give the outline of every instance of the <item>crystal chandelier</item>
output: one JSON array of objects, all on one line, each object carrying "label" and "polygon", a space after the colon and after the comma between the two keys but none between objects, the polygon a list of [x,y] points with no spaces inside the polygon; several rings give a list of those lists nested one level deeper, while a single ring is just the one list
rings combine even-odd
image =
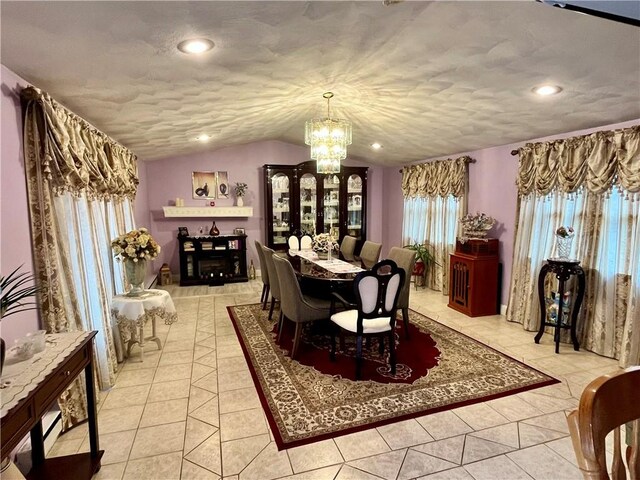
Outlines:
[{"label": "crystal chandelier", "polygon": [[316,160],[317,166],[317,173],[340,173],[340,161],[345,159],[347,155],[347,146],[352,143],[352,125],[348,120],[331,118],[329,106],[330,100],[334,94],[330,92],[325,92],[322,97],[327,99],[327,117],[319,119],[312,119],[306,122],[305,127],[305,143],[311,147],[311,159]]}]

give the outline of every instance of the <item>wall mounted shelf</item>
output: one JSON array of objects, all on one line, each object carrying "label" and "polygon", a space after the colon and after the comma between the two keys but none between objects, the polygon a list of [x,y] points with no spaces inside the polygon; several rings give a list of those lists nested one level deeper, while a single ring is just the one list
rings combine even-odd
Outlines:
[{"label": "wall mounted shelf", "polygon": [[192,207],[188,206],[184,207],[168,206],[163,207],[165,217],[205,217],[209,218],[228,217],[253,217],[253,207],[247,206],[240,207],[236,206],[214,207]]}]

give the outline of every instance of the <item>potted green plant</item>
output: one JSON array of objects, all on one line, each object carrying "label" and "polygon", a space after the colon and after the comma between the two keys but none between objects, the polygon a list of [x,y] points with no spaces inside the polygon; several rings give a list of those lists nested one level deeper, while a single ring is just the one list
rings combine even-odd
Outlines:
[{"label": "potted green plant", "polygon": [[[34,279],[33,275],[18,271],[23,267],[21,266],[12,271],[8,276],[0,276],[0,319],[16,313],[36,309],[36,301],[31,301],[33,296],[38,292],[39,287],[32,283]],[[5,343],[0,337],[0,373],[2,372],[5,356]]]},{"label": "potted green plant", "polygon": [[414,268],[413,275],[417,275],[416,282],[418,286],[423,286],[425,283],[427,272],[431,269],[433,265],[440,265],[436,260],[434,255],[431,250],[431,246],[426,242],[420,243],[417,242],[410,245],[405,245],[404,248],[415,251],[416,257],[416,264]]}]

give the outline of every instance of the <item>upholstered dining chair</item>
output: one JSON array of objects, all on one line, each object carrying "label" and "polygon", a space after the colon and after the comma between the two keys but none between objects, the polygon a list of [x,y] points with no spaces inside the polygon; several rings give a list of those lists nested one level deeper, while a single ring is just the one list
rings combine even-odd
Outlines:
[{"label": "upholstered dining chair", "polygon": [[410,339],[409,328],[409,301],[411,277],[415,265],[416,259],[415,251],[398,247],[392,247],[387,258],[394,261],[398,266],[400,268],[404,270],[405,274],[404,280],[398,300],[397,306],[402,312],[405,334],[406,339]]},{"label": "upholstered dining chair", "polygon": [[[384,336],[388,336],[389,344],[389,359],[392,375],[396,374],[395,333],[395,324],[398,298],[404,281],[405,273],[394,261],[386,259],[378,263],[370,270],[359,272],[354,281],[354,288],[357,309],[351,309],[332,314],[331,321],[344,332],[356,334],[356,379],[360,379],[362,364],[362,350],[363,336],[380,336],[380,349],[382,354]],[[335,361],[336,346],[335,329],[332,333],[330,357],[331,361]]]},{"label": "upholstered dining chair", "polygon": [[291,263],[286,259],[273,255],[273,261],[277,273],[281,294],[281,311],[283,314],[280,318],[278,329],[278,342],[280,342],[284,326],[284,320],[288,319],[296,323],[296,327],[292,350],[291,351],[291,358],[295,359],[298,351],[301,335],[303,323],[317,320],[328,319],[330,315],[331,303],[329,300],[323,300],[303,295],[301,290]]},{"label": "upholstered dining chair", "polygon": [[278,279],[273,260],[273,257],[275,253],[271,248],[264,246],[263,245],[262,249],[265,260],[269,274],[270,283],[271,299],[268,319],[271,320],[272,316],[275,306],[276,302],[280,302],[281,298],[281,294]]},{"label": "upholstered dining chair", "polygon": [[305,234],[300,237],[300,249],[303,250],[310,250],[312,247],[313,238],[309,234]]},{"label": "upholstered dining chair", "polygon": [[343,260],[350,262],[354,262],[355,260],[354,254],[355,250],[356,242],[356,238],[347,234],[343,239],[340,245],[340,254]]},{"label": "upholstered dining chair", "polygon": [[378,262],[380,255],[382,244],[366,240],[363,245],[358,258],[365,269],[370,269]]},{"label": "upholstered dining chair", "polygon": [[632,480],[640,479],[640,403],[638,396],[640,381],[640,365],[620,371],[598,377],[587,386],[581,395],[578,408],[568,415],[567,420],[578,465],[585,479],[598,480],[609,479],[606,457],[607,449],[605,439],[610,432],[614,431],[613,452],[611,470],[611,479],[618,480],[627,478],[621,452],[621,426],[627,425],[627,445],[626,458]]},{"label": "upholstered dining chair", "polygon": [[300,250],[300,240],[298,236],[294,235],[290,235],[287,240],[288,248],[291,250]]},{"label": "upholstered dining chair", "polygon": [[270,289],[270,285],[268,269],[264,258],[263,245],[257,240],[255,240],[255,245],[258,255],[261,273],[261,277],[263,286],[261,297],[262,309],[266,309],[266,304],[268,300]]}]

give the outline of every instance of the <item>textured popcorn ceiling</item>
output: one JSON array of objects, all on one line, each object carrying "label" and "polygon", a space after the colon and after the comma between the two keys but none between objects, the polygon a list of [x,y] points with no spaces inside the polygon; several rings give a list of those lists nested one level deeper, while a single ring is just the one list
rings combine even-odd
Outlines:
[{"label": "textured popcorn ceiling", "polygon": [[[268,139],[303,144],[305,120],[326,113],[322,92],[333,90],[332,114],[352,120],[354,142],[348,153],[376,164],[392,165],[616,122],[640,117],[640,28],[556,9],[536,2],[405,2],[385,7],[382,2],[1,2],[1,61],[6,66],[45,91],[146,160]],[[177,51],[176,43],[193,36],[205,36],[216,42],[215,50],[201,57],[189,57]],[[530,88],[546,81],[564,86],[563,93],[551,98],[534,97]],[[192,140],[202,132],[215,136],[206,146]],[[374,153],[368,145],[377,141],[385,147]]]}]

